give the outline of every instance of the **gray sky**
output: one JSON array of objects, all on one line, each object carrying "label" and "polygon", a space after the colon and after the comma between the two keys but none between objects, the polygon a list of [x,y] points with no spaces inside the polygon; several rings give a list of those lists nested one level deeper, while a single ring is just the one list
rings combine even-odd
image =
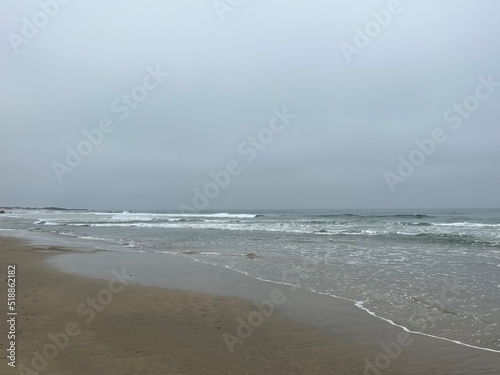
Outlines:
[{"label": "gray sky", "polygon": [[[72,1],[51,10],[53,17],[44,16],[37,1],[0,3],[0,127],[0,205],[51,206],[121,209],[174,209],[183,203],[193,207],[194,188],[202,190],[212,179],[208,173],[224,170],[228,161],[236,160],[241,172],[208,201],[206,208],[301,208],[500,207],[500,87],[481,88],[479,100],[476,94],[481,78],[500,83],[500,1],[488,0],[479,2],[458,0],[401,0],[388,21],[389,1],[326,1],[262,0],[246,1],[219,16],[211,1]],[[58,177],[53,165],[64,166],[68,151],[86,139],[82,131],[97,129],[103,119],[111,119],[114,129],[75,166]],[[417,148],[415,140],[429,138],[437,127],[444,130],[447,139],[421,161],[409,177],[399,175],[400,155],[407,159]],[[249,144],[248,137],[258,135],[284,107],[293,118],[261,151]],[[133,90],[148,96],[122,120],[111,104]],[[137,88],[155,67],[171,74],[150,91]],[[449,112],[447,123],[443,115],[466,100],[469,110],[459,119]],[[371,33],[367,47],[355,44],[356,27]],[[24,19],[44,26],[33,36]],[[359,49],[346,58],[342,42]],[[387,171],[399,178],[391,189],[386,179]],[[248,162],[249,155],[240,151],[254,147],[256,158]]]}]

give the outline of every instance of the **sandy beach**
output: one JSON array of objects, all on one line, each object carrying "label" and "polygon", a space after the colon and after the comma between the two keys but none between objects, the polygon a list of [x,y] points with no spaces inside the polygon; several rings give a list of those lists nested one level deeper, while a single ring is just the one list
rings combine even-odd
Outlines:
[{"label": "sandy beach", "polygon": [[[88,315],[79,316],[76,310],[79,304],[86,301],[87,296],[97,296],[99,291],[108,289],[108,282],[59,273],[43,265],[43,261],[54,253],[68,250],[51,249],[34,251],[21,241],[1,237],[1,264],[17,264],[17,303],[18,309],[16,366],[41,373],[54,374],[192,374],[323,373],[328,368],[335,368],[340,373],[349,374],[349,357],[356,351],[351,346],[330,346],[328,335],[319,333],[277,315],[271,316],[246,344],[233,353],[229,352],[221,333],[234,323],[239,316],[246,316],[255,309],[250,303],[235,299],[214,297],[210,295],[128,285],[101,311],[96,311],[95,318],[87,324]],[[82,333],[69,338],[69,344],[45,365],[37,354],[43,353],[44,346],[52,343],[47,334],[65,332],[68,321],[77,324]],[[0,365],[4,374],[17,374],[15,370],[8,367],[6,359],[2,357]],[[6,348],[6,337],[0,344],[3,352]],[[6,302],[5,286],[0,297]],[[300,334],[301,340],[297,340],[294,333]],[[33,362],[38,366],[39,370],[33,368]],[[5,315],[5,303],[1,312]]]},{"label": "sandy beach", "polygon": [[[494,374],[500,372],[500,354],[465,347],[419,335],[409,334],[341,301],[248,278],[229,270],[216,273],[213,268],[177,256],[162,264],[161,254],[111,254],[107,252],[85,252],[53,247],[35,248],[23,240],[0,237],[0,257],[3,267],[16,264],[16,308],[15,369],[9,366],[4,355],[0,360],[0,366],[5,374],[290,374]],[[5,318],[7,311],[7,282],[2,281],[0,311]],[[0,342],[0,349],[5,353],[9,348],[5,319],[1,319],[3,336]],[[55,266],[82,273],[90,264],[94,266],[88,277],[57,271]],[[99,267],[108,271],[108,277],[97,278]]]}]

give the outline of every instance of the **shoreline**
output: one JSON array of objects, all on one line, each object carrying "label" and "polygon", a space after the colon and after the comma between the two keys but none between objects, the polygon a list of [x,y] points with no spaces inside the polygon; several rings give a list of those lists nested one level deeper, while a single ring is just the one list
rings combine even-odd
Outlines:
[{"label": "shoreline", "polygon": [[[486,352],[499,353],[500,355],[500,350],[471,345],[460,341],[451,339],[422,332],[412,330],[405,326],[396,323],[392,320],[387,318],[381,317],[377,315],[367,308],[363,307],[362,302],[356,302],[355,305],[360,309],[366,312],[370,315],[390,324],[395,327],[400,328],[406,332],[418,335],[424,336],[438,340],[442,340],[451,343],[473,349],[488,351]],[[334,298],[340,298],[339,296]]]},{"label": "shoreline", "polygon": [[[344,301],[302,290],[259,281],[230,270],[223,270],[182,257],[162,254],[136,253],[76,252],[55,247],[43,250],[34,248],[25,241],[0,237],[1,255],[4,264],[18,262],[20,266],[18,273],[19,282],[18,297],[27,314],[38,314],[37,332],[26,331],[25,323],[19,322],[20,340],[41,345],[48,332],[58,322],[52,310],[63,302],[73,301],[73,309],[66,308],[59,316],[59,320],[80,319],[74,308],[89,295],[110,295],[101,290],[118,290],[118,283],[109,284],[114,274],[110,272],[108,277],[82,276],[56,270],[53,266],[64,259],[75,268],[82,267],[115,269],[123,278],[122,267],[135,277],[102,311],[95,311],[99,334],[91,326],[87,334],[78,336],[67,349],[72,354],[55,358],[50,373],[58,374],[61,369],[96,355],[103,361],[105,357],[115,358],[106,364],[110,371],[123,371],[126,362],[122,351],[117,351],[115,345],[132,355],[147,353],[131,362],[140,370],[125,373],[154,373],[140,364],[152,360],[149,354],[156,353],[154,371],[176,371],[188,374],[205,373],[209,363],[216,373],[320,373],[333,372],[341,374],[394,373],[420,374],[424,365],[427,373],[472,374],[500,370],[498,355],[414,334],[404,336],[401,330]],[[36,302],[24,301],[24,294],[32,289],[26,273],[30,269],[31,284],[38,280],[45,288]],[[20,364],[29,363],[34,353],[19,346],[18,359]],[[237,333],[243,319],[252,331],[243,339]],[[158,349],[163,347],[178,348],[174,353],[162,359]],[[248,358],[256,355],[267,367],[260,367]],[[165,336],[157,332],[159,327],[169,327]],[[234,344],[232,354],[224,338],[226,332],[226,338]],[[195,360],[187,358],[187,353],[202,355]],[[387,368],[382,368],[386,357],[390,360]],[[266,316],[271,309],[265,301],[273,302],[272,312]],[[92,347],[104,345],[99,353]],[[89,319],[91,313],[81,309]],[[136,332],[134,326],[141,327],[142,331]],[[39,310],[44,301],[46,310]],[[204,354],[209,348],[211,353],[209,357]],[[209,317],[213,325],[207,328]],[[384,351],[381,342],[389,349]],[[260,309],[254,304],[260,301]],[[6,365],[3,358],[0,367]],[[391,351],[395,358],[388,357]]]},{"label": "shoreline", "polygon": [[[170,259],[180,267],[190,268],[197,267],[202,270],[207,269],[211,270],[215,273],[224,273],[228,279],[244,279],[249,280],[247,285],[258,283],[274,285],[279,288],[287,289],[294,295],[297,287],[288,283],[258,278],[250,276],[245,273],[230,269],[224,269],[202,262],[185,257],[179,254],[143,254],[141,255],[128,253],[120,255],[115,252],[111,252],[115,257],[119,258],[123,256],[127,258],[132,259],[131,263],[139,263],[148,257],[157,258]],[[351,308],[358,310],[355,314],[360,320],[374,318],[380,321],[380,324],[389,324],[394,327],[409,333],[422,336],[473,349],[500,354],[500,350],[491,349],[486,347],[476,346],[453,339],[413,330],[406,326],[397,323],[389,319],[380,316],[363,306],[361,301],[352,300],[329,294],[320,293],[304,289],[300,292],[307,294],[312,293],[320,298],[331,299],[342,305],[343,309],[347,310]],[[220,289],[224,290],[229,296],[248,300],[254,298],[263,298],[264,296],[249,293],[241,288],[229,288],[219,285]],[[79,256],[76,254],[65,262],[53,262],[53,265],[60,271],[67,271],[70,262],[79,263]],[[217,294],[219,290],[212,288],[201,288],[195,284],[187,284],[188,286],[185,290]],[[98,277],[106,277],[102,271],[95,270],[93,275],[87,271],[81,269],[74,274]],[[142,279],[140,283],[146,286],[153,286],[170,287],[164,283]],[[316,322],[306,319],[299,320],[303,323],[315,325]],[[300,284],[300,277],[292,276],[295,285]],[[182,284],[175,285],[175,288],[184,289],[186,285]],[[93,268],[86,263],[86,268]],[[245,282],[239,282],[241,286]],[[160,264],[165,260],[157,262]],[[362,312],[361,317],[358,311]],[[175,283],[175,279],[170,281]],[[305,273],[309,272],[306,268]],[[233,273],[233,277],[229,276]]]},{"label": "shoreline", "polygon": [[[109,280],[88,278],[60,272],[42,263],[56,254],[77,253],[72,250],[58,248],[40,249],[32,247],[25,241],[0,237],[0,258],[8,264],[17,263],[17,296],[19,312],[16,361],[16,370],[7,366],[5,357],[0,360],[0,367],[6,368],[5,374],[15,374],[22,369],[25,373],[76,374],[82,373],[119,374],[227,374],[270,373],[274,374],[301,373],[322,374],[333,369],[342,374],[351,374],[349,359],[357,353],[357,348],[347,343],[337,343],[332,348],[330,336],[276,314],[272,315],[231,353],[221,334],[226,331],[236,336],[238,319],[256,311],[251,302],[234,298],[214,296],[208,294],[129,284],[105,306],[99,304],[99,295],[105,299],[104,290],[119,290],[119,283],[109,284]],[[46,367],[40,356],[51,355],[50,348],[54,341],[49,337],[61,337],[67,330],[68,323],[78,324],[68,332],[81,331],[77,336],[69,338],[69,343],[52,359],[46,359]],[[89,297],[94,299],[92,310],[86,302]],[[5,350],[5,338],[1,337],[0,348]],[[1,300],[5,301],[5,288],[1,288]],[[122,277],[120,264],[115,267]],[[331,353],[336,353],[336,360],[331,359]],[[1,312],[5,313],[5,306],[2,302]],[[77,308],[85,302],[85,308]]]}]

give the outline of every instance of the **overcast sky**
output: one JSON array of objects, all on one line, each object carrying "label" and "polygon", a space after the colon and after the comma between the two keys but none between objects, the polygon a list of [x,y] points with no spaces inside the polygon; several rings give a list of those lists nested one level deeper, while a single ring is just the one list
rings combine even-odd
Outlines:
[{"label": "overcast sky", "polygon": [[[303,208],[500,207],[500,84],[477,89],[482,80],[500,82],[500,3],[496,0],[471,1],[459,0],[401,0],[397,7],[389,1],[265,0],[242,1],[241,5],[214,8],[212,1],[76,1],[46,8],[54,17],[44,16],[38,1],[0,3],[0,161],[0,206],[59,206],[105,209],[176,209],[182,203],[193,207],[194,188],[202,191],[212,180],[210,173],[225,170],[228,162],[235,161],[240,171],[212,198],[207,198],[207,209],[252,208]],[[388,184],[387,171],[398,177],[400,162],[418,148],[414,140],[429,138],[436,129],[443,129],[445,139],[422,161],[414,154],[421,166]],[[83,130],[90,132],[108,118],[112,123],[101,141],[73,169],[66,163],[68,151],[86,140]],[[125,115],[121,96],[134,94],[147,96]],[[248,142],[248,137],[260,134],[274,138],[259,149]],[[286,110],[290,119],[273,121],[280,132],[267,130],[276,113]],[[443,115],[465,101],[470,111],[464,108],[461,117],[450,111],[446,122]],[[356,28],[370,32],[373,36],[357,37]],[[158,69],[167,74],[146,77]],[[145,80],[148,90],[139,87]]]}]

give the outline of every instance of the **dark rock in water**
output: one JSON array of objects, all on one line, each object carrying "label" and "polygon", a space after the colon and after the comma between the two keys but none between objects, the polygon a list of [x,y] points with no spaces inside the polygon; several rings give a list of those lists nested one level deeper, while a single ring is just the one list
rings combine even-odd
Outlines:
[{"label": "dark rock in water", "polygon": [[5,211],[1,210],[3,211],[0,211],[0,214],[5,214]]}]

